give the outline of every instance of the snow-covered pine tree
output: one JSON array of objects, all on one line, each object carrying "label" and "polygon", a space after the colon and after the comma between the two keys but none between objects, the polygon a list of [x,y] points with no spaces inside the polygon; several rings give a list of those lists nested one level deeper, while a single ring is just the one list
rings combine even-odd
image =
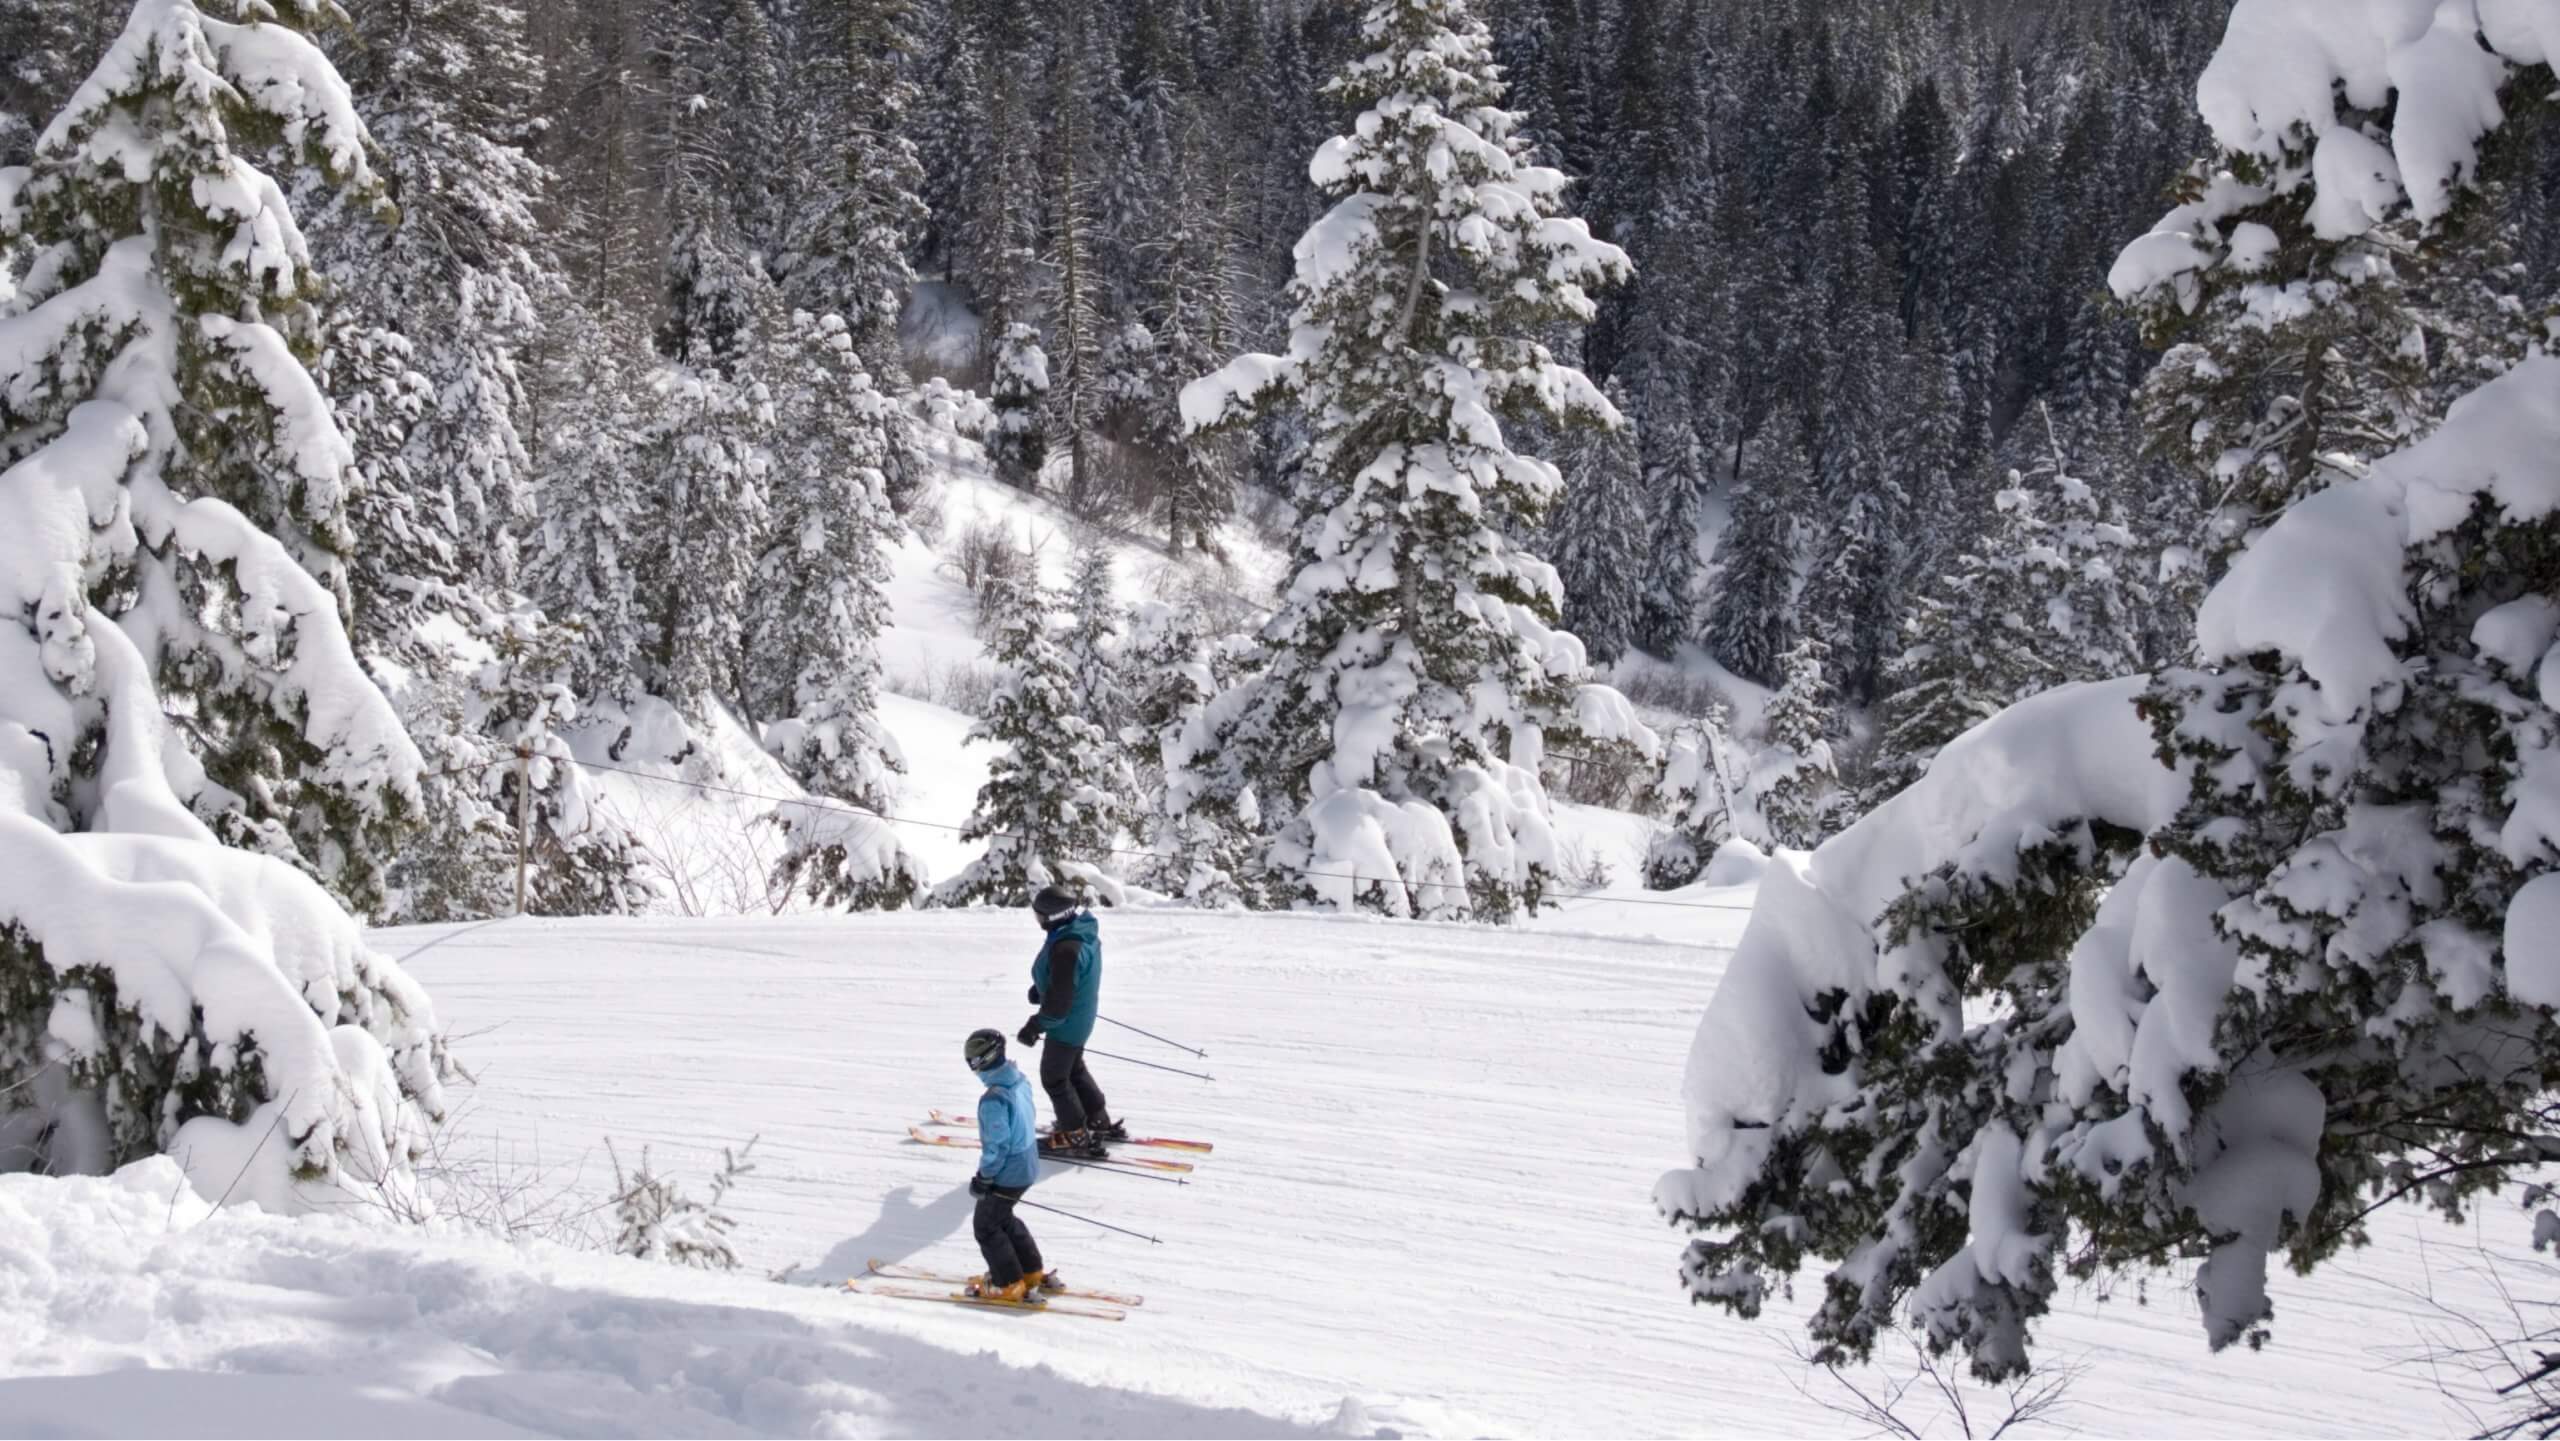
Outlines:
[{"label": "snow-covered pine tree", "polygon": [[860,364],[850,326],[842,317],[798,312],[758,364],[771,379],[775,417],[769,471],[771,538],[758,566],[747,636],[748,710],[766,721],[764,741],[812,794],[883,812],[894,807],[904,758],[878,718],[879,638],[888,623],[889,546],[896,523],[888,508],[884,463],[894,401],[877,390]]},{"label": "snow-covered pine tree", "polygon": [[1122,669],[1132,682],[1129,734],[1137,754],[1140,793],[1154,797],[1153,811],[1146,819],[1145,848],[1151,856],[1147,884],[1203,906],[1259,905],[1264,899],[1255,859],[1259,847],[1258,816],[1248,794],[1202,804],[1201,778],[1182,747],[1220,686],[1211,652],[1190,611],[1162,602],[1144,602],[1132,614]]},{"label": "snow-covered pine tree", "polygon": [[1783,481],[1774,473],[1762,473],[1740,483],[1735,490],[1729,522],[1717,544],[1709,610],[1699,642],[1713,657],[1737,675],[1761,684],[1781,684],[1784,658],[1793,645],[1797,523]]},{"label": "snow-covered pine tree", "polygon": [[[1835,1265],[1809,1323],[1818,1361],[1859,1357],[1906,1318],[1995,1382],[2031,1365],[2032,1328],[2062,1280],[2151,1272],[2165,1254],[2202,1257],[2193,1283],[2207,1341],[2216,1348],[2269,1335],[2273,1260],[2305,1274],[2361,1241],[2376,1207],[2406,1197],[2448,1212],[2560,1155],[2546,1110],[2560,1043],[2560,837],[2543,794],[2559,757],[2560,362],[2544,355],[2476,389],[2431,436],[2306,496],[2247,538],[2200,613],[2197,666],[2047,692],[2011,708],[1947,747],[1925,777],[1801,867],[1776,866],[1692,1052],[1750,1060],[1693,1071],[1688,1090],[1691,1162],[1656,1187],[1665,1214],[1701,1230],[1682,1266],[1693,1296],[1749,1315],[1817,1258]],[[2319,215],[2361,210],[2350,229],[2444,216],[2508,105],[2551,93],[2552,34],[2538,6],[2461,7],[2465,27],[2404,28],[2397,13],[2244,0],[2198,95],[2224,146],[2262,161],[2276,195]],[[2215,252],[2191,245],[2164,264],[2156,238],[2211,217],[2185,210],[2117,268],[2169,287]]]},{"label": "snow-covered pine tree", "polygon": [[512,903],[520,747],[534,751],[538,790],[526,812],[542,867],[532,901],[551,911],[625,910],[637,900],[632,838],[596,806],[559,733],[576,719],[567,640],[519,596],[518,544],[537,508],[523,427],[530,406],[523,375],[528,338],[572,302],[534,215],[550,180],[518,143],[534,130],[541,72],[525,45],[523,12],[503,5],[430,1],[359,13],[345,78],[377,141],[376,167],[402,202],[396,227],[340,196],[325,197],[306,225],[317,265],[340,278],[326,323],[329,348],[319,375],[352,445],[361,481],[351,488],[350,519],[364,542],[349,559],[356,643],[427,759],[420,830],[388,866],[389,916],[410,921],[503,914]]},{"label": "snow-covered pine tree", "polygon": [[1644,585],[1635,633],[1636,644],[1659,655],[1673,656],[1680,646],[1698,639],[1698,617],[1702,495],[1711,464],[1686,405],[1675,399],[1653,408],[1670,414],[1639,429],[1641,493],[1652,513],[1639,573]]},{"label": "snow-covered pine tree", "polygon": [[1828,674],[1829,654],[1826,643],[1809,636],[1799,640],[1780,663],[1785,682],[1771,699],[1762,717],[1760,744],[1745,778],[1734,827],[1743,838],[1765,849],[1780,847],[1809,850],[1833,831],[1840,821],[1841,801],[1833,742],[1843,731],[1838,693]]},{"label": "snow-covered pine tree", "polygon": [[1178,399],[1179,387],[1232,355],[1243,332],[1238,297],[1241,281],[1236,256],[1234,179],[1206,116],[1191,105],[1177,134],[1176,190],[1168,207],[1172,226],[1150,250],[1160,276],[1153,329],[1154,344],[1142,432],[1162,463],[1161,500],[1168,549],[1178,556],[1188,547],[1214,549],[1218,530],[1232,514],[1238,460],[1232,444],[1219,436],[1185,434]]},{"label": "snow-covered pine tree", "polygon": [[[2347,477],[2435,426],[2449,400],[2484,379],[2482,343],[2495,353],[2487,373],[2519,359],[2532,335],[2513,323],[2515,303],[2504,285],[2464,284],[2439,257],[2476,257],[2495,240],[2495,208],[2475,203],[2478,159],[2455,175],[2433,154],[2405,156],[2419,171],[2403,176],[2390,148],[2368,135],[2304,116],[2300,130],[2256,122],[2245,145],[2189,167],[2176,194],[2182,203],[2117,259],[2109,283],[2140,319],[2148,342],[2167,351],[2141,385],[2136,402],[2154,455],[2191,477],[2207,513],[2207,534],[2194,538],[2209,583],[2253,535],[2302,498]],[[2496,68],[2499,57],[2448,38],[2445,58],[2470,76]],[[2209,71],[2204,83],[2226,93],[2238,82],[2226,72]],[[2232,135],[2253,124],[2226,112],[2213,122]],[[2324,180],[2307,201],[2303,180],[2317,170]]]},{"label": "snow-covered pine tree", "polygon": [[2157,561],[2088,482],[2078,477],[2050,420],[2041,420],[2048,450],[2029,472],[2014,472],[1993,499],[1993,517],[1980,538],[1917,603],[1905,627],[1905,649],[1888,673],[1874,766],[1864,788],[1871,799],[1890,795],[1913,780],[1947,741],[2011,704],[2058,685],[2130,675],[2144,665],[2144,633]]},{"label": "snow-covered pine tree", "polygon": [[986,445],[998,476],[1024,489],[1035,485],[1048,453],[1048,401],[1050,386],[1048,359],[1035,326],[1018,321],[1005,324],[992,356],[992,376],[987,397],[995,418]]},{"label": "snow-covered pine tree", "polygon": [[1120,835],[1123,799],[1133,789],[1119,742],[1079,715],[1072,678],[1055,639],[1048,598],[1020,580],[999,579],[986,607],[996,626],[989,657],[1003,670],[995,693],[967,739],[999,746],[962,837],[988,843],[983,855],[933,890],[936,905],[1025,905],[1042,885],[1109,862]]},{"label": "snow-covered pine tree", "polygon": [[[792,218],[792,193],[807,158],[788,148],[784,106],[799,102],[797,94],[786,100],[782,44],[764,0],[717,0],[696,6],[683,0],[665,0],[665,11],[676,20],[678,53],[664,61],[679,87],[669,98],[675,110],[675,167],[711,174],[725,223],[760,269],[783,252]],[[679,239],[689,218],[679,205],[670,210]],[[716,136],[717,155],[702,152],[705,138]]]},{"label": "snow-covered pine tree", "polygon": [[1102,280],[1093,250],[1094,181],[1090,167],[1094,116],[1089,96],[1090,0],[1060,0],[1062,19],[1052,92],[1056,133],[1049,195],[1052,238],[1046,268],[1051,279],[1048,332],[1050,452],[1065,451],[1066,473],[1063,500],[1071,514],[1093,515],[1105,502],[1091,441],[1105,398],[1100,364],[1104,340]]},{"label": "snow-covered pine tree", "polygon": [[806,0],[797,15],[804,48],[793,85],[818,157],[790,224],[790,246],[777,264],[787,301],[815,315],[840,314],[851,328],[855,352],[883,390],[895,392],[903,380],[898,341],[898,320],[915,277],[908,258],[926,222],[923,167],[913,135],[920,96],[907,71],[919,18],[914,0]]},{"label": "snow-covered pine tree", "polygon": [[748,694],[742,645],[766,524],[765,490],[775,416],[763,364],[787,324],[776,289],[753,257],[724,196],[724,179],[754,134],[755,110],[696,94],[686,102],[671,168],[673,232],[666,261],[667,300],[657,342],[663,362],[648,382],[654,404],[637,455],[656,488],[641,580],[653,635],[651,689],[696,719]]},{"label": "snow-covered pine tree", "polygon": [[[1564,593],[1563,620],[1584,642],[1593,663],[1613,664],[1634,644],[1650,579],[1644,564],[1650,535],[1640,472],[1640,452],[1632,423],[1588,430],[1571,440],[1563,468],[1564,490],[1550,526],[1548,544]],[[1625,414],[1624,394],[1613,383],[1606,393],[1614,408]]]},{"label": "snow-covered pine tree", "polygon": [[577,696],[623,705],[648,692],[648,656],[655,648],[648,628],[645,571],[657,540],[649,527],[656,496],[639,456],[653,400],[646,391],[648,343],[627,324],[578,304],[550,318],[541,337],[549,366],[545,379],[579,404],[554,403],[535,447],[541,499],[539,541],[528,563],[528,586],[538,603],[570,636],[569,675]]},{"label": "snow-covered pine tree", "polygon": [[1075,707],[1075,714],[1117,741],[1132,714],[1131,689],[1142,677],[1124,668],[1123,641],[1127,617],[1117,598],[1114,558],[1108,541],[1098,533],[1079,537],[1066,591],[1067,624],[1056,640]]},{"label": "snow-covered pine tree", "polygon": [[762,382],[737,382],[710,365],[672,361],[651,374],[652,414],[635,455],[659,491],[649,512],[652,532],[644,541],[641,593],[648,618],[649,688],[698,721],[745,692],[743,639],[763,536],[772,410]]},{"label": "snow-covered pine tree", "polygon": [[289,141],[288,157],[361,194],[379,185],[345,85],[297,26],[341,18],[333,8],[291,4],[233,24],[182,0],[144,0],[22,166],[0,169],[0,251],[26,247],[25,286],[0,312],[0,665],[0,1092],[0,1128],[32,1147],[31,1170],[100,1173],[154,1152],[173,1152],[202,1192],[286,1210],[352,1202],[351,1190],[410,1198],[414,1145],[441,1104],[442,1043],[427,997],[317,882],[273,857],[225,848],[215,834],[268,841],[365,905],[377,899],[381,860],[417,799],[419,756],[349,645],[333,588],[217,491],[277,501],[307,546],[340,525],[351,455],[296,347],[319,329],[310,299],[320,284],[282,189],[233,138],[263,135]]},{"label": "snow-covered pine tree", "polygon": [[[853,335],[854,351],[878,391],[895,396],[909,386],[898,325],[916,278],[909,259],[927,225],[923,170],[915,138],[921,96],[909,75],[920,17],[913,0],[813,0],[795,16],[802,52],[794,77],[800,145],[814,157],[792,206],[783,253],[773,264],[786,301],[815,315],[843,315]],[[902,515],[926,481],[927,464],[916,429],[902,410],[880,420],[885,451],[878,463],[892,510]]]},{"label": "snow-covered pine tree", "polygon": [[1185,420],[1203,430],[1288,404],[1314,431],[1295,497],[1303,522],[1293,578],[1264,633],[1266,661],[1243,703],[1221,712],[1216,749],[1245,762],[1277,833],[1273,858],[1309,904],[1504,918],[1536,905],[1552,874],[1552,839],[1537,771],[1546,729],[1575,723],[1586,664],[1580,643],[1558,628],[1555,572],[1511,541],[1537,525],[1559,486],[1553,465],[1509,451],[1496,416],[1542,414],[1570,422],[1615,423],[1608,400],[1539,338],[1592,315],[1589,289],[1627,276],[1626,257],[1564,212],[1562,174],[1527,163],[1482,24],[1463,0],[1373,0],[1364,10],[1361,53],[1326,88],[1357,120],[1318,150],[1311,171],[1336,204],[1297,245],[1295,344],[1288,356],[1247,355],[1184,391]]},{"label": "snow-covered pine tree", "polygon": [[[302,576],[325,587],[333,631],[345,617],[351,451],[305,367],[320,334],[319,279],[280,187],[230,144],[230,126],[285,127],[296,143],[287,159],[378,198],[364,133],[327,61],[282,20],[234,28],[181,5],[140,9],[99,69],[48,129],[0,215],[0,251],[22,242],[32,254],[14,310],[38,328],[14,355],[27,374],[99,377],[110,363],[155,367],[173,391],[152,407],[149,443],[115,471],[133,501],[97,503],[101,524],[136,527],[145,551],[87,579],[110,614],[133,625],[175,728],[202,771],[181,781],[186,801],[228,842],[296,860],[361,913],[383,906],[382,867],[414,820],[416,753],[404,735],[372,731],[366,701],[316,685],[299,652],[306,619],[286,597]],[[21,389],[0,406],[0,464],[55,444],[80,392],[66,381]],[[307,66],[327,76],[312,97],[228,95],[225,74],[262,87],[295,84]],[[278,576],[246,536],[284,544],[296,576]],[[89,143],[101,133],[133,138],[115,157]],[[336,11],[290,7],[295,23],[319,23]],[[165,184],[183,199],[155,205]]]}]

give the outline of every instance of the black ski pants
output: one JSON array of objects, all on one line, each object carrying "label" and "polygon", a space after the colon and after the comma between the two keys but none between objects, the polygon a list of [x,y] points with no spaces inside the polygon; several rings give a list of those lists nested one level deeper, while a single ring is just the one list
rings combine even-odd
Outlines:
[{"label": "black ski pants", "polygon": [[1106,1099],[1084,1063],[1084,1048],[1050,1039],[1044,1043],[1040,1065],[1041,1082],[1051,1103],[1054,1132],[1062,1134],[1108,1120]]},{"label": "black ski pants", "polygon": [[1044,1269],[1041,1255],[1029,1231],[1016,1213],[1016,1203],[1022,1200],[1027,1188],[999,1187],[989,1189],[978,1198],[972,1226],[986,1264],[989,1285],[998,1288],[1010,1286],[1029,1272]]}]

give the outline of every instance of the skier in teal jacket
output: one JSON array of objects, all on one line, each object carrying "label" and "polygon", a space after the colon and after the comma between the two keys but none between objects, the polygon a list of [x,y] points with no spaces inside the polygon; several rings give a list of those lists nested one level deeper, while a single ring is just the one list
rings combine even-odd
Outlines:
[{"label": "skier in teal jacket", "polygon": [[1041,1082],[1050,1099],[1054,1121],[1050,1134],[1040,1142],[1042,1153],[1093,1158],[1106,1155],[1105,1143],[1127,1140],[1126,1127],[1109,1116],[1104,1095],[1084,1063],[1084,1050],[1098,1017],[1102,956],[1097,921],[1072,893],[1051,884],[1034,897],[1033,910],[1045,937],[1033,964],[1030,1000],[1040,1007],[1015,1038],[1027,1048],[1049,1041],[1040,1066]]},{"label": "skier in teal jacket", "polygon": [[981,1029],[969,1036],[963,1051],[969,1067],[985,1086],[977,1111],[982,1156],[968,1188],[977,1201],[972,1227],[988,1269],[968,1282],[969,1294],[1010,1302],[1032,1303],[1050,1281],[1036,1243],[1016,1213],[1017,1204],[1037,1178],[1038,1160],[1036,1107],[1030,1082],[1006,1056],[1004,1036],[993,1029]]}]

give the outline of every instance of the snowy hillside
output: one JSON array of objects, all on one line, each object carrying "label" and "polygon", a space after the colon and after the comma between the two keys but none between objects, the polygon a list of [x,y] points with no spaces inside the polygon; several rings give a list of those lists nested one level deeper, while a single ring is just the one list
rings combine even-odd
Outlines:
[{"label": "snowy hillside", "polygon": [[[993,675],[960,555],[972,531],[996,534],[1035,557],[1045,584],[1061,588],[1077,547],[1100,547],[1111,553],[1122,603],[1218,604],[1248,615],[1269,596],[1286,560],[1240,520],[1226,527],[1219,560],[1193,554],[1176,560],[1143,538],[1079,525],[1050,502],[992,479],[978,446],[933,430],[938,525],[932,536],[910,533],[897,545],[887,588],[894,621],[880,638],[883,685],[880,716],[908,763],[895,813],[898,838],[940,879],[961,869],[982,849],[958,836],[994,752],[965,740],[973,717],[952,708]],[[604,706],[572,738],[611,811],[648,847],[662,892],[655,909],[677,915],[723,915],[806,909],[806,901],[774,893],[769,872],[780,838],[764,821],[776,798],[802,794],[786,770],[725,712],[706,727],[687,726],[664,702],[648,700],[630,708]],[[1649,935],[1655,911],[1640,884],[1642,860],[1657,823],[1643,816],[1558,801],[1556,823],[1567,859],[1581,873],[1596,865],[1607,873],[1606,899],[1570,904],[1573,928],[1593,924]],[[1766,693],[1694,656],[1675,674],[1735,699],[1743,726],[1754,725]],[[1678,717],[1662,711],[1649,717],[1668,729]],[[1590,889],[1578,873],[1566,889]]]},{"label": "snowy hillside", "polygon": [[[1143,538],[1080,525],[1050,502],[992,479],[980,448],[942,428],[924,431],[933,474],[931,535],[909,532],[897,542],[885,591],[894,619],[880,637],[880,719],[908,762],[895,811],[897,838],[939,878],[957,871],[982,849],[957,834],[987,773],[989,746],[963,744],[973,717],[951,707],[982,696],[992,674],[960,556],[972,531],[995,536],[1033,556],[1047,585],[1063,586],[1076,547],[1101,547],[1113,555],[1118,594],[1125,605],[1205,595],[1244,614],[1266,597],[1284,562],[1241,521],[1226,528],[1223,560],[1193,555],[1176,560]],[[600,705],[572,735],[573,750],[590,767],[605,808],[631,829],[652,856],[649,873],[662,890],[654,909],[673,914],[722,915],[805,908],[805,900],[775,893],[769,872],[781,838],[765,821],[777,797],[796,798],[804,792],[731,713],[719,712],[705,725],[688,724],[665,702],[650,698],[631,706]],[[1612,859],[1618,871],[1632,875],[1633,860]],[[1628,855],[1641,857],[1641,835]]]},{"label": "snowy hillside", "polygon": [[[0,1180],[0,1373],[23,1377],[147,1363],[177,1371],[145,1385],[68,1378],[0,1381],[0,1416],[58,1415],[126,1433],[216,1413],[240,1435],[342,1431],[361,1393],[371,1428],[477,1434],[1065,1435],[1843,1433],[1785,1346],[1799,1301],[1750,1326],[1685,1305],[1646,1185],[1679,1140],[1678,1061],[1741,916],[1664,911],[1683,944],[1301,917],[1230,918],[1158,911],[1109,918],[1107,1011],[1206,1048],[1211,1084],[1098,1060],[1113,1102],[1141,1129],[1216,1141],[1187,1187],[1090,1172],[1051,1176],[1032,1198],[1160,1237],[1160,1247],[1034,1213],[1033,1228],[1062,1270],[1147,1297],[1124,1325],[969,1313],[832,1291],[868,1259],[972,1267],[963,1154],[906,1144],[906,1125],[971,1097],[957,1041],[973,1025],[1013,1023],[1034,933],[1019,915],[975,913],[717,922],[516,920],[464,933],[422,928],[379,937],[396,954],[451,935],[414,958],[480,1077],[450,1157],[510,1157],[519,1180],[594,1198],[611,1183],[602,1140],[694,1181],[725,1146],[762,1137],[734,1203],[744,1270],[734,1279],[468,1238],[172,1207],[165,1167],[67,1186]],[[2206,1356],[2180,1275],[2106,1303],[2066,1290],[2050,1353],[2088,1368],[2062,1421],[2088,1435],[2441,1433],[2471,1426],[2405,1358],[2442,1319],[2406,1290],[2427,1274],[2454,1305],[2494,1305],[2464,1268],[2474,1236],[2392,1213],[2369,1251],[2311,1282],[2277,1282],[2282,1328],[2268,1352]],[[1114,1031],[1099,1048],[1184,1065],[1185,1056]],[[805,1288],[753,1279],[788,1267]]]}]

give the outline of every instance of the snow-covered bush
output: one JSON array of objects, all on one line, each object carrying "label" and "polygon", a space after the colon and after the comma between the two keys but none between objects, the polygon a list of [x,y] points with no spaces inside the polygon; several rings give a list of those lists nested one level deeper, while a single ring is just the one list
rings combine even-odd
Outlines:
[{"label": "snow-covered bush", "polygon": [[1726,717],[1720,709],[1681,729],[1670,744],[1652,800],[1652,808],[1665,816],[1669,826],[1650,843],[1643,872],[1649,889],[1669,890],[1697,881],[1718,849],[1734,837],[1735,778],[1746,764],[1726,731]]},{"label": "snow-covered bush", "polygon": [[699,1269],[728,1271],[737,1269],[738,1259],[728,1238],[737,1223],[723,1208],[727,1193],[755,1167],[748,1159],[756,1142],[753,1138],[742,1148],[723,1148],[721,1168],[711,1176],[708,1201],[689,1197],[675,1181],[654,1171],[645,1146],[635,1170],[626,1174],[607,1143],[615,1174],[614,1210],[617,1226],[611,1249],[621,1255]]},{"label": "snow-covered bush", "polygon": [[974,600],[974,628],[983,636],[992,636],[1005,615],[997,600],[1037,583],[1037,560],[1025,537],[1018,539],[1001,519],[972,522],[961,531],[952,559],[960,580]]},{"label": "snow-covered bush", "polygon": [[1357,118],[1316,152],[1310,174],[1335,203],[1298,244],[1290,353],[1240,356],[1182,393],[1190,432],[1210,433],[1285,407],[1313,429],[1294,497],[1302,522],[1292,578],[1262,635],[1264,664],[1238,697],[1206,707],[1183,759],[1226,807],[1250,784],[1274,833],[1269,857],[1303,903],[1409,914],[1480,914],[1498,920],[1535,907],[1553,878],[1554,838],[1538,774],[1547,730],[1576,724],[1587,665],[1581,642],[1557,627],[1563,595],[1555,571],[1512,539],[1534,532],[1561,485],[1555,466],[1509,449],[1504,425],[1531,419],[1614,426],[1622,419],[1586,377],[1551,354],[1541,338],[1593,316],[1592,289],[1627,277],[1627,258],[1564,211],[1565,176],[1529,162],[1481,21],[1463,0],[1374,0],[1364,8],[1363,47],[1326,89]]},{"label": "snow-covered bush", "polygon": [[200,1192],[286,1209],[345,1201],[349,1190],[404,1189],[422,1124],[442,1110],[440,1044],[428,999],[394,964],[372,952],[328,886],[369,906],[417,791],[420,760],[391,707],[359,666],[341,620],[350,448],[294,348],[316,333],[308,252],[278,184],[231,146],[233,135],[281,135],[303,163],[361,195],[375,188],[363,132],[337,74],[294,25],[338,17],[323,5],[282,5],[283,20],[216,21],[182,0],[142,0],[107,55],[40,139],[32,166],[0,171],[0,250],[28,249],[24,284],[0,316],[0,730],[0,1127],[19,1166],[99,1171],[160,1150],[174,1154]]},{"label": "snow-covered bush", "polygon": [[771,819],[785,834],[785,850],[775,866],[775,886],[785,891],[796,891],[820,906],[845,909],[903,909],[921,900],[931,881],[924,865],[899,842],[890,824],[876,816],[862,814],[840,804],[793,802],[778,809]]},{"label": "snow-covered bush", "polygon": [[990,403],[973,391],[957,387],[937,375],[924,380],[905,400],[909,409],[924,426],[973,442],[988,443],[997,428],[997,415]]},{"label": "snow-covered bush", "polygon": [[[1750,925],[1696,1038],[1687,1079],[1691,1165],[1662,1178],[1656,1199],[1674,1219],[1713,1233],[1690,1244],[1682,1271],[1694,1296],[1749,1314],[1815,1257],[1835,1263],[1810,1324],[1820,1356],[1864,1356],[1904,1310],[1937,1347],[1961,1347],[1987,1380],[2017,1374],[2061,1273],[2087,1277],[2193,1255],[2205,1336],[2216,1347],[2267,1335],[2271,1258],[2307,1270],[2357,1242],[2372,1207],[2407,1196],[2447,1210],[2560,1152],[2539,1116],[2559,1072],[2560,947],[2553,940],[2560,808],[2560,359],[2535,357],[2458,402],[2436,434],[2295,502],[2239,552],[2200,615],[2197,667],[2063,688],[2020,703],[1948,745],[1922,780],[1812,855],[1773,862]],[[2457,4],[2334,7],[2302,0],[2242,0],[2203,97],[2228,146],[2278,145],[2279,183],[2326,215],[2351,198],[2374,218],[2442,214],[2515,66],[2520,93],[2547,93],[2553,32],[2525,5]],[[2338,120],[2336,85],[2368,111],[2401,90],[2387,129]],[[2127,254],[2167,285],[2190,271],[2154,261],[2157,235]],[[2255,96],[2245,116],[2219,100],[2235,86]],[[2318,138],[2317,164],[2287,120]]]}]

